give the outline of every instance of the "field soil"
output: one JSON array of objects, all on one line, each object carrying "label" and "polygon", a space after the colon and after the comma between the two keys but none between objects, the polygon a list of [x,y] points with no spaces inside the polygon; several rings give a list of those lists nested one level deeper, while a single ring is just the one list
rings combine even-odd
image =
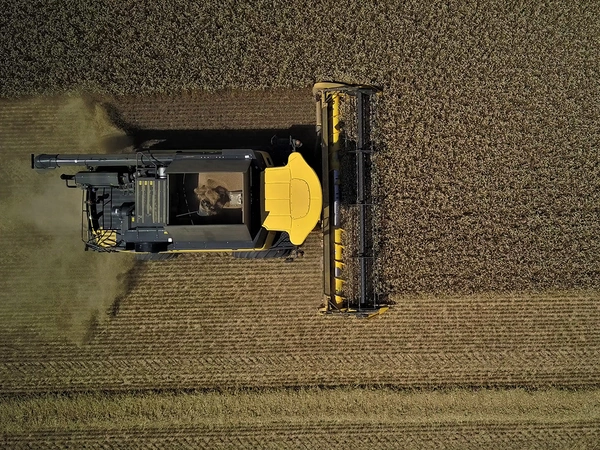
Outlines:
[{"label": "field soil", "polygon": [[[598,118],[600,114],[600,4],[575,2],[398,3],[322,2],[310,8],[296,1],[278,5],[262,0],[247,5],[237,2],[179,2],[47,5],[15,1],[1,10],[0,75],[0,210],[0,413],[22,414],[0,424],[8,446],[27,446],[27,442],[69,444],[63,423],[8,429],[28,416],[21,407],[43,412],[35,396],[62,393],[77,405],[76,391],[104,391],[99,404],[147,390],[196,390],[201,400],[212,390],[257,389],[249,403],[261,404],[270,388],[283,398],[308,386],[335,387],[358,396],[372,388],[423,388],[420,399],[436,399],[438,388],[473,390],[473,403],[483,406],[489,399],[485,386],[510,396],[509,388],[537,389],[531,405],[543,405],[532,417],[517,414],[514,422],[485,418],[463,424],[461,413],[428,426],[426,441],[397,414],[400,434],[384,423],[369,425],[359,436],[376,446],[381,435],[410,446],[460,447],[467,441],[498,448],[597,446],[597,411],[589,423],[544,395],[556,386],[568,404],[581,395],[596,399],[600,369],[600,169]],[[131,151],[134,145],[157,148],[262,145],[274,135],[300,137],[308,158],[313,157],[314,106],[310,91],[312,82],[324,79],[376,84],[383,88],[378,107],[374,179],[378,188],[378,269],[383,289],[397,305],[383,316],[364,321],[318,318],[322,280],[320,234],[315,231],[305,243],[305,257],[290,264],[279,261],[238,261],[223,255],[186,255],[172,261],[135,263],[129,256],[84,253],[80,233],[81,193],[64,188],[56,173],[37,174],[29,168],[31,153],[79,153]],[[212,428],[204,433],[181,427],[177,438],[210,447],[213,434],[230,447],[264,443],[267,436],[284,436],[275,424],[254,441],[228,441],[231,428]],[[299,446],[315,447],[345,421],[336,408],[327,427],[286,423]],[[80,439],[102,445],[104,424]],[[134,424],[129,446],[143,439],[144,427]],[[158,427],[156,446],[170,429]],[[370,398],[356,399],[369,413]]]}]

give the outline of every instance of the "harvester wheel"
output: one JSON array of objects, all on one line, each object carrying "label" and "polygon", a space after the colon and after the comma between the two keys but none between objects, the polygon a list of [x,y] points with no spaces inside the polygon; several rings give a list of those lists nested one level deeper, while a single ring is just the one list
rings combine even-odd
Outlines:
[{"label": "harvester wheel", "polygon": [[147,242],[142,242],[135,245],[136,256],[136,260],[141,261],[152,261],[172,259],[177,257],[179,255],[176,253],[167,253],[167,243]]},{"label": "harvester wheel", "polygon": [[159,261],[177,258],[179,254],[173,253],[136,253],[134,258],[138,261]]},{"label": "harvester wheel", "polygon": [[235,258],[246,259],[261,259],[282,258],[286,258],[291,254],[292,250],[290,249],[270,249],[268,250],[259,251],[239,252],[234,252],[233,255]]},{"label": "harvester wheel", "polygon": [[240,252],[233,252],[233,256],[236,258],[247,259],[260,259],[283,258],[288,258],[297,247],[290,242],[289,235],[284,231],[268,250]]}]

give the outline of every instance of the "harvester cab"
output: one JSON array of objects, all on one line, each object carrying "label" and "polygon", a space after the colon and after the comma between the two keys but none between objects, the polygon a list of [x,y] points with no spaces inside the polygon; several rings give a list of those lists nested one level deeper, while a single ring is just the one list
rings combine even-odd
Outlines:
[{"label": "harvester cab", "polygon": [[324,301],[320,311],[324,314],[348,316],[369,317],[385,312],[389,307],[380,291],[376,263],[377,235],[373,232],[376,220],[375,185],[371,168],[371,158],[375,148],[372,133],[376,96],[380,90],[371,86],[324,82],[313,85],[313,92],[316,102],[316,125],[322,159],[323,212],[322,216],[324,287]]}]

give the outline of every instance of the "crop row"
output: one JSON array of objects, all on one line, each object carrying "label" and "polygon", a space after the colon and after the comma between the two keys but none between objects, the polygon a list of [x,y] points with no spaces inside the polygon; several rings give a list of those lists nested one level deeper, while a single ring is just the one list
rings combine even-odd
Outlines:
[{"label": "crop row", "polygon": [[96,360],[91,359],[83,360],[52,359],[27,362],[7,362],[0,364],[0,391],[6,393],[56,391],[171,389],[223,389],[241,387],[254,387],[258,388],[294,386],[385,385],[400,387],[479,386],[518,386],[541,387],[553,386],[576,387],[597,386],[600,372],[597,362],[600,356],[600,351],[584,350],[576,352],[547,351],[540,355],[537,351],[523,351],[488,353],[471,351],[460,353],[379,354],[375,355],[349,354],[347,349],[341,349],[338,355],[301,355],[291,351],[283,351],[276,356],[259,354],[244,356],[226,353],[226,349],[219,355],[208,356],[199,351],[190,350],[186,355],[164,352],[158,346],[151,348],[155,353],[153,357],[119,356],[103,355]]}]

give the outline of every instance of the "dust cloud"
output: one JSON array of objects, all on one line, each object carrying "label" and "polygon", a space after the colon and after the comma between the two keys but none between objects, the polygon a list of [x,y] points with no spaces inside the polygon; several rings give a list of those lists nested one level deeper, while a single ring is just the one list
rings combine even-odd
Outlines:
[{"label": "dust cloud", "polygon": [[103,153],[115,151],[111,143],[126,141],[124,133],[111,123],[105,109],[99,101],[78,96],[0,101],[0,150],[2,157],[0,168],[0,245],[0,325],[4,334],[23,336],[44,341],[48,337],[57,335],[76,342],[83,342],[90,338],[96,326],[107,318],[111,306],[127,289],[127,276],[133,265],[133,259],[128,255],[85,252],[82,240],[82,192],[78,189],[67,189],[60,177],[62,169],[38,173],[30,168],[30,153]]}]

